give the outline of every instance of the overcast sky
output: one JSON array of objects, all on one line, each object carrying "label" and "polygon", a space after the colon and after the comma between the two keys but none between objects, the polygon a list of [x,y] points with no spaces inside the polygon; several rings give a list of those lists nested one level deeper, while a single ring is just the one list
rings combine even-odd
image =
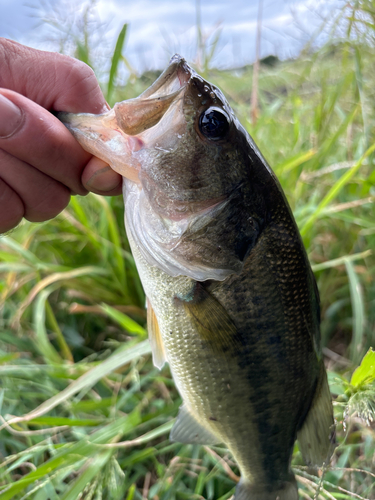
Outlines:
[{"label": "overcast sky", "polygon": [[[124,23],[129,23],[125,52],[132,65],[139,71],[148,68],[163,68],[172,54],[178,52],[190,61],[195,61],[197,53],[197,17],[196,0],[136,0],[98,0],[93,2],[89,17],[92,27],[92,42],[103,55],[112,52],[116,37]],[[59,50],[59,43],[69,30],[78,36],[82,30],[83,14],[90,2],[73,0],[0,0],[0,36],[4,36],[38,48],[49,50]],[[297,55],[303,46],[318,28],[323,18],[328,15],[332,18],[340,5],[340,0],[263,0],[262,33],[261,52],[262,56],[273,54],[283,59]],[[201,0],[201,14],[202,30],[209,46],[218,30],[222,29],[213,62],[215,66],[228,67],[237,67],[254,61],[258,5],[258,0]],[[40,21],[46,18],[50,23]]]}]

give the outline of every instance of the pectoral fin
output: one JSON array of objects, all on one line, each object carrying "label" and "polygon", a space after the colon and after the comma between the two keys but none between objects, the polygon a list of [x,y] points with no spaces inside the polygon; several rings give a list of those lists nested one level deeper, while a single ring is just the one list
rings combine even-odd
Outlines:
[{"label": "pectoral fin", "polygon": [[147,298],[147,327],[152,351],[153,363],[157,368],[161,369],[167,360],[166,358],[166,354],[158,323],[155,313],[149,300]]},{"label": "pectoral fin", "polygon": [[229,349],[240,349],[242,345],[241,337],[236,326],[226,310],[214,296],[206,290],[202,284],[197,282],[191,295],[175,299],[184,305],[183,306],[203,340],[205,340],[216,353],[225,352]]},{"label": "pectoral fin", "polygon": [[203,444],[207,445],[212,444],[218,444],[222,441],[202,425],[191,412],[186,405],[182,405],[179,410],[179,414],[170,434],[170,440],[173,441],[189,444]]},{"label": "pectoral fin", "polygon": [[319,378],[316,390],[312,404],[303,425],[297,435],[301,452],[306,464],[311,464],[319,466],[329,462],[335,446],[335,429],[332,406],[332,400],[328,384],[327,376],[323,364],[322,364]]}]

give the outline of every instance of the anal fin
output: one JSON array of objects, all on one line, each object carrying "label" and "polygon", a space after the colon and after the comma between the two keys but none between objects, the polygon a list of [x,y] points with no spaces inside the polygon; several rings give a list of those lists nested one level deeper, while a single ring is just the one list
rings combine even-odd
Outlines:
[{"label": "anal fin", "polygon": [[297,437],[302,455],[306,464],[319,466],[329,462],[335,447],[335,426],[333,416],[332,401],[327,378],[323,363],[322,364],[319,379],[313,400],[310,409],[304,422],[301,428],[297,434]]},{"label": "anal fin", "polygon": [[148,333],[152,351],[153,363],[157,368],[161,369],[167,360],[166,358],[166,354],[158,323],[156,316],[149,299],[147,299],[147,325]]},{"label": "anal fin", "polygon": [[187,444],[203,444],[207,445],[212,444],[218,444],[221,442],[219,438],[201,424],[187,407],[186,405],[182,405],[179,410],[179,414],[170,434],[170,440]]}]

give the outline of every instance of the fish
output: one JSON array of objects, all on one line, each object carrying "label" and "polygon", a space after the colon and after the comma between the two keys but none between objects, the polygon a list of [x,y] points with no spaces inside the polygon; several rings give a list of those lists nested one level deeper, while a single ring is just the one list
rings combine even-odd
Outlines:
[{"label": "fish", "polygon": [[298,487],[290,465],[296,438],[305,463],[317,466],[328,464],[335,444],[335,430],[331,399],[321,347],[319,292],[294,217],[278,180],[252,139],[237,118],[222,92],[195,72],[181,56],[175,55],[159,78],[139,97],[118,103],[109,111],[101,115],[61,113],[59,117],[85,149],[106,162],[123,177],[126,231],[147,299],[148,329],[154,364],[160,369],[167,362],[183,402],[169,437],[175,442],[212,445],[222,443],[229,449],[239,467],[241,478],[235,490],[235,500],[298,500]]}]

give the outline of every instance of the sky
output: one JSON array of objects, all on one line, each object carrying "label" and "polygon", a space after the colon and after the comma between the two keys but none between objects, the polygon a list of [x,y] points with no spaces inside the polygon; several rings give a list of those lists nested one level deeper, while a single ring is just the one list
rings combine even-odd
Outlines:
[{"label": "sky", "polygon": [[[94,1],[60,0],[0,0],[0,35],[40,49],[59,51],[65,39],[72,35],[80,36],[85,12],[91,3],[87,16],[90,28],[91,42],[100,58],[112,53],[118,33],[125,22],[129,24],[124,54],[138,73],[146,69],[163,69],[173,53],[178,52],[189,61],[197,62],[197,0],[142,0],[98,0]],[[255,59],[256,32],[259,0],[200,0],[201,23],[203,36],[209,51],[215,37],[220,34],[212,62],[215,67],[234,68],[253,63]],[[262,19],[261,56],[275,55],[282,59],[295,57],[316,32],[326,16],[332,18],[341,5],[340,0],[263,0]],[[325,35],[320,34],[315,43],[320,43]],[[70,48],[65,43],[65,51]]]}]

